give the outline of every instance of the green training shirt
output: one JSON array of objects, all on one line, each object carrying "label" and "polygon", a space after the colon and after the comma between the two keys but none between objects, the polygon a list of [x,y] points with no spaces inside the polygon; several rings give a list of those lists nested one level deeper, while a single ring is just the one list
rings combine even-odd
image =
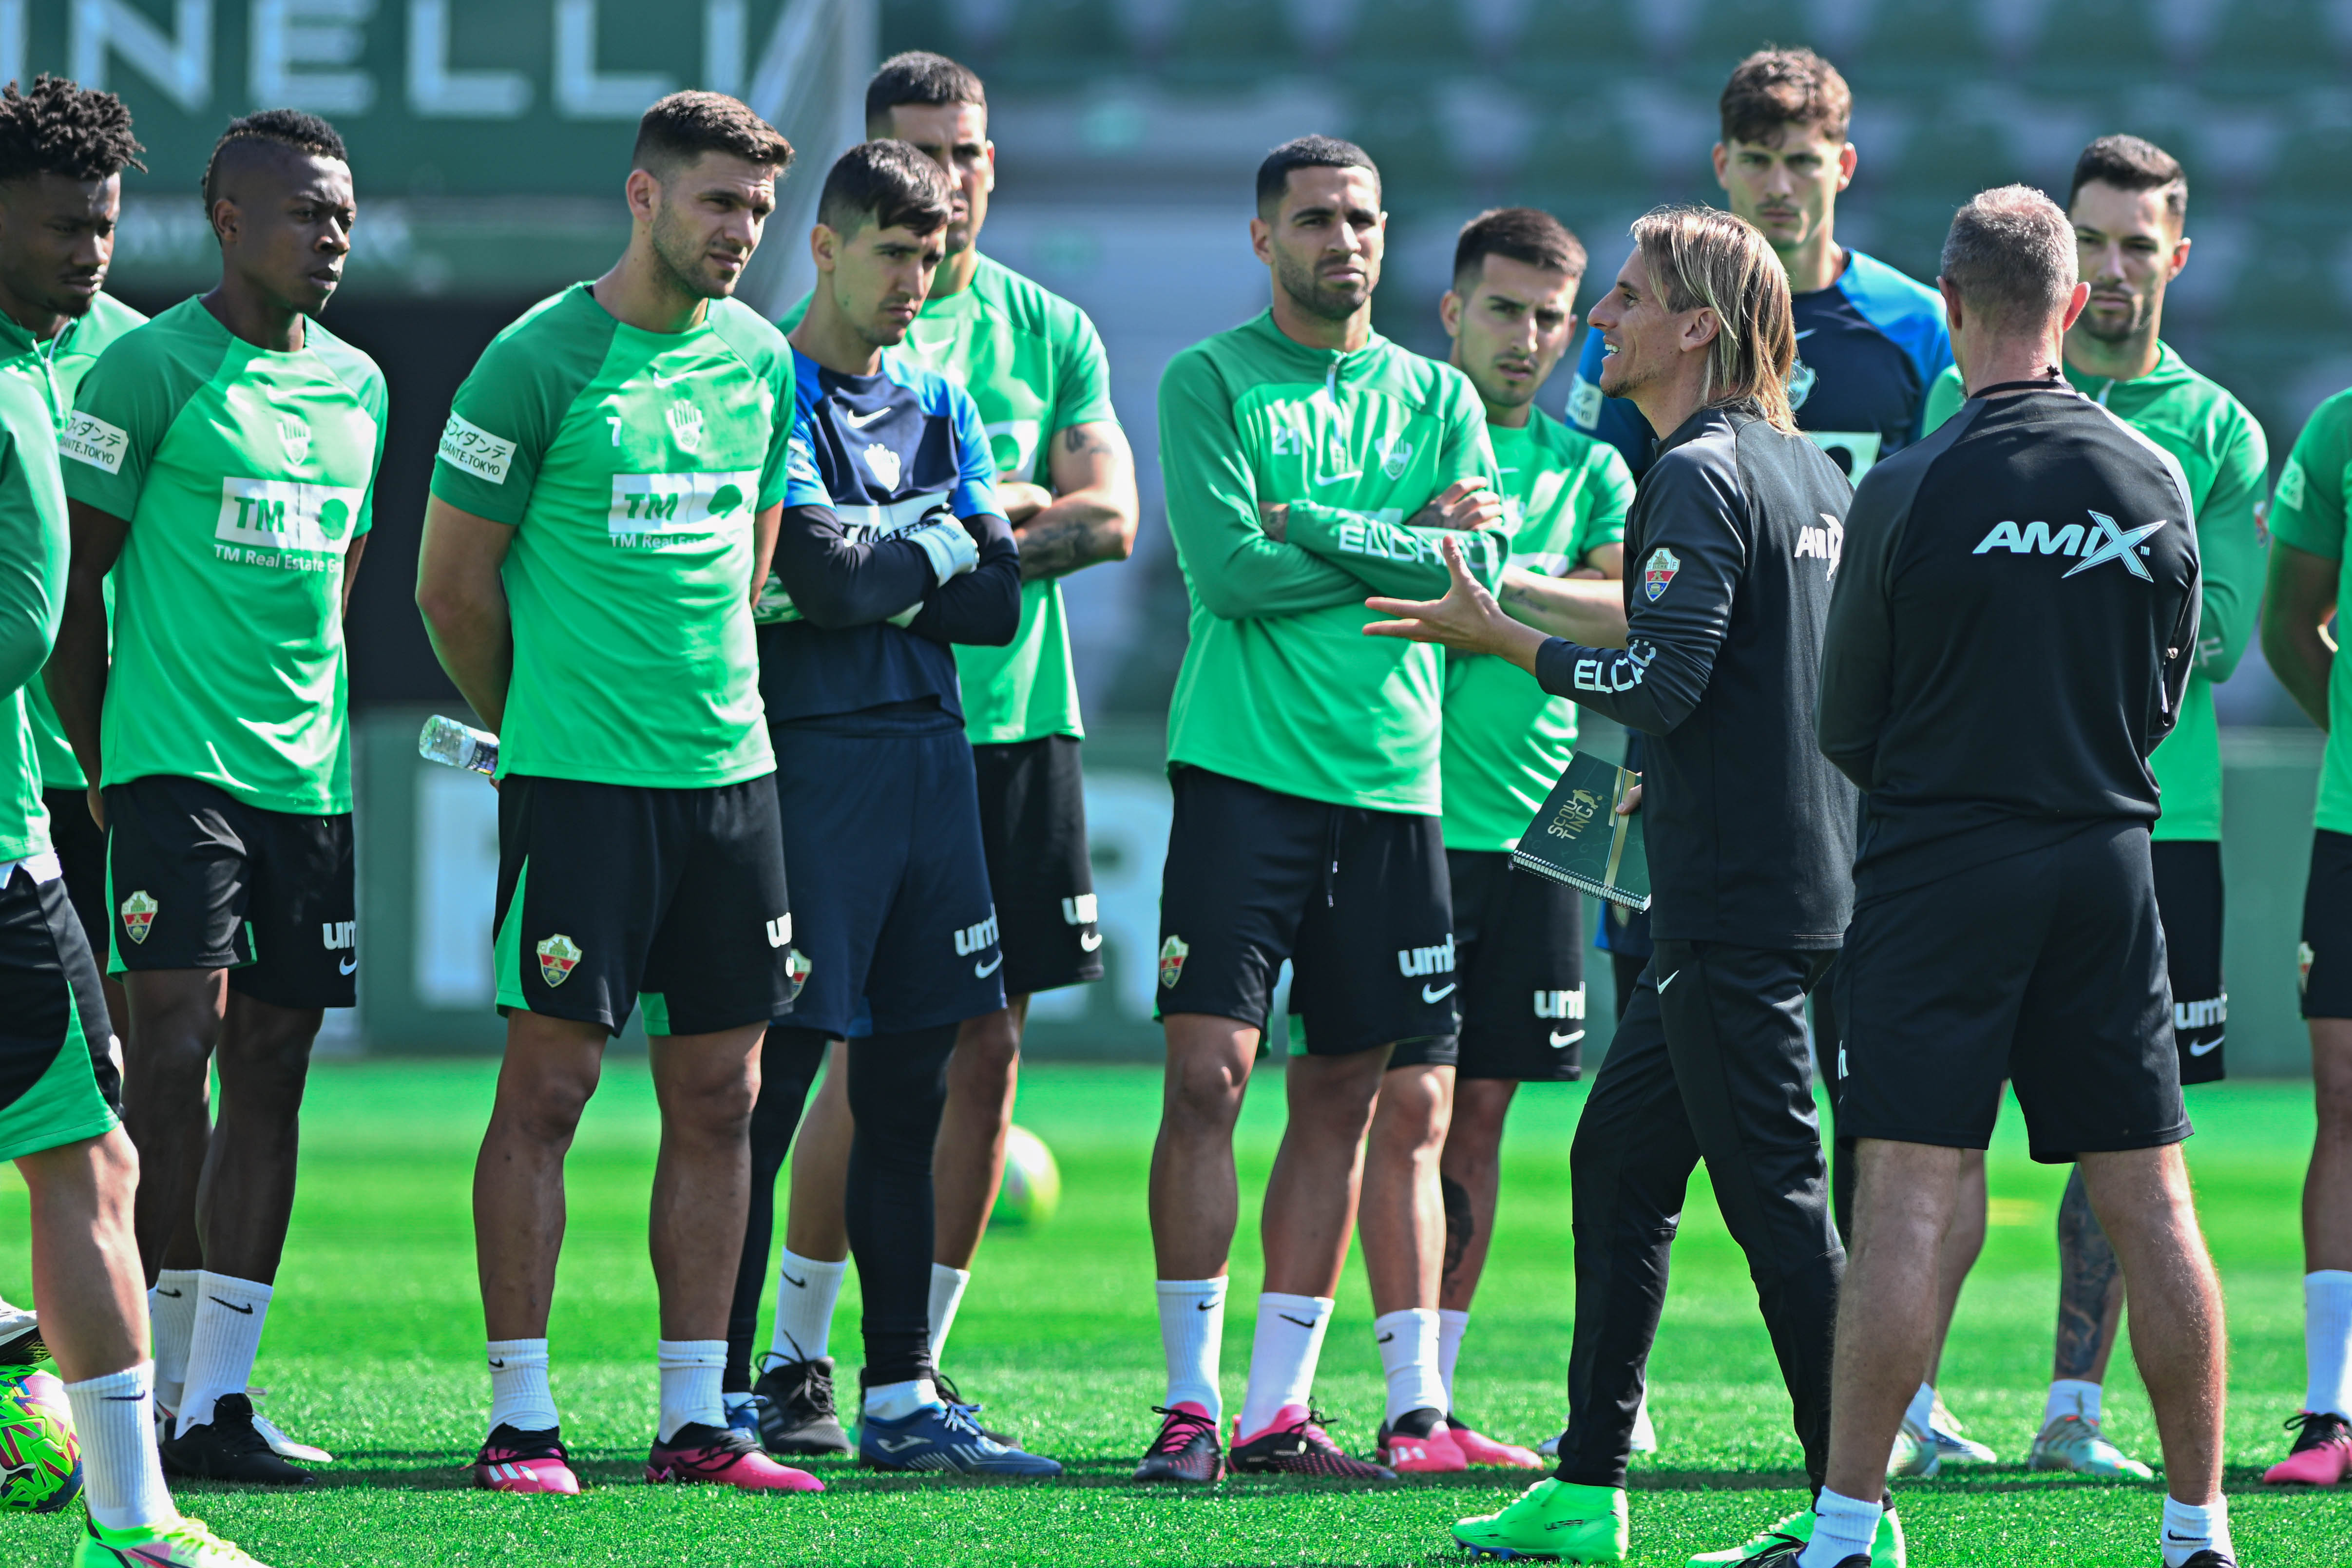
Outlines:
[{"label": "green training shirt", "polygon": [[[911,359],[965,387],[979,408],[999,478],[1052,488],[1050,454],[1054,438],[1071,426],[1117,420],[1110,400],[1107,355],[1093,323],[1080,309],[983,255],[970,285],[956,294],[927,300],[901,350]],[[1008,647],[954,646],[969,738],[975,744],[1016,742],[1046,736],[1084,734],[1060,582],[1048,578],[1024,583],[1020,627]],[[787,333],[798,325],[808,306],[805,298],[779,323]]]},{"label": "green training shirt", "polygon": [[499,758],[499,773],[644,787],[709,789],[774,771],[760,691],[751,597],[756,513],[781,500],[795,403],[792,352],[776,327],[735,300],[709,301],[702,323],[677,334],[652,333],[615,321],[583,282],[540,302],[498,336],[458,391],[435,463],[431,493],[450,506],[516,530],[502,572],[515,647]]},{"label": "green training shirt", "polygon": [[[2267,486],[2268,448],[2263,426],[2231,393],[2189,366],[2168,345],[2160,344],[2158,363],[2147,375],[2119,382],[2066,368],[2068,381],[2176,458],[2188,479],[2193,503],[2202,582],[2198,652],[2177,726],[2149,758],[2160,791],[2162,815],[2150,832],[2154,841],[2221,839],[2222,775],[2212,687],[2231,675],[2250,641],[2262,594],[2264,563],[2257,510]],[[1966,396],[1956,369],[1947,369],[1931,392],[1925,425],[1932,431],[1959,407]]]},{"label": "green training shirt", "polygon": [[[1494,851],[1512,849],[1566,767],[1578,734],[1576,705],[1549,694],[1522,668],[1493,657],[1448,653],[1446,661],[1443,761],[1444,845],[1451,849]],[[1509,545],[1507,563],[1545,576],[1559,577],[1582,564],[1592,550],[1622,542],[1635,484],[1622,456],[1604,441],[1575,432],[1537,409],[1526,427],[1487,426],[1500,471]]]},{"label": "green training shirt", "polygon": [[[2346,548],[2347,506],[2352,506],[2352,389],[2327,398],[2314,411],[2292,449],[2272,497],[2267,526],[2274,539],[2310,554],[2339,563],[2338,604],[2352,606],[2352,554]],[[2352,835],[2352,663],[2340,653],[2332,661],[2328,685],[2329,722],[2315,809],[2316,827]]]},{"label": "green training shirt", "polygon": [[[81,381],[100,354],[117,339],[147,321],[148,317],[100,292],[83,316],[68,320],[57,334],[45,342],[37,340],[11,318],[0,314],[0,372],[24,380],[44,400],[60,434],[69,418]],[[63,733],[42,680],[26,684],[24,693],[32,719],[44,789],[84,789],[88,782]]]},{"label": "green training shirt", "polygon": [[44,853],[52,847],[49,818],[41,800],[43,783],[28,697],[38,686],[61,617],[68,546],[65,494],[58,466],[56,420],[47,397],[22,375],[0,375],[0,749],[5,751],[5,781],[0,781],[0,864]]},{"label": "green training shirt", "polygon": [[[1499,489],[1481,403],[1462,373],[1373,335],[1354,353],[1307,349],[1280,333],[1269,312],[1176,354],[1160,388],[1160,451],[1170,525],[1191,599],[1190,635],[1171,707],[1169,758],[1315,801],[1425,815],[1441,812],[1442,655],[1434,646],[1365,636],[1367,592],[1420,592],[1446,578],[1431,545],[1402,522],[1455,479],[1478,478]],[[1259,507],[1288,502],[1287,542],[1266,538]]]},{"label": "green training shirt", "polygon": [[113,658],[100,728],[105,784],[162,774],[198,779],[259,808],[313,816],[349,812],[352,803],[342,601],[346,552],[371,526],[373,489],[383,451],[387,390],[374,362],[309,320],[302,350],[278,353],[243,342],[194,298],[121,336],[86,374],[60,446],[68,496],[130,523],[114,572]]}]

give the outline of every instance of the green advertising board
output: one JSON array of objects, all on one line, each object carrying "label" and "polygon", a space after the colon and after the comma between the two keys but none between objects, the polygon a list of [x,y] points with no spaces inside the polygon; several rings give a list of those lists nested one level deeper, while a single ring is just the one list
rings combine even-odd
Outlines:
[{"label": "green advertising board", "polygon": [[842,89],[871,68],[874,44],[870,0],[0,0],[0,79],[52,72],[120,93],[132,109],[148,170],[125,174],[126,214],[116,261],[119,287],[180,285],[207,277],[215,263],[197,191],[213,142],[230,118],[268,106],[305,108],[331,119],[349,144],[362,213],[352,260],[354,281],[421,292],[529,290],[602,269],[627,231],[620,196],[638,116],[656,97],[684,88],[709,88],[746,99],[823,166],[845,121]]}]

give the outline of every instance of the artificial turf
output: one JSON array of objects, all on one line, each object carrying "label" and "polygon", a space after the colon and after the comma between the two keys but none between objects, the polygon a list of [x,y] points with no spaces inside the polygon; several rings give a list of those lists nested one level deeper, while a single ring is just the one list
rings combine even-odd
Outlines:
[{"label": "artificial turf", "polygon": [[[257,1376],[266,1414],[341,1458],[305,1495],[183,1486],[181,1503],[270,1563],[954,1564],[1398,1564],[1459,1561],[1446,1525],[1508,1500],[1521,1480],[1492,1472],[1417,1480],[1375,1493],[1252,1479],[1204,1490],[1136,1488],[1126,1479],[1162,1391],[1142,1189],[1160,1092],[1156,1070],[1034,1065],[1024,1077],[1019,1119],[1052,1144],[1065,1173],[1064,1205],[1050,1226],[990,1237],[954,1333],[947,1368],[998,1424],[1072,1467],[1064,1483],[1013,1486],[879,1477],[821,1463],[828,1494],[762,1497],[643,1485],[639,1467],[654,1425],[656,1315],[644,1231],[656,1121],[643,1060],[614,1057],[570,1160],[571,1217],[551,1332],[554,1386],[587,1489],[577,1499],[499,1497],[467,1489],[487,1399],[468,1205],[471,1164],[494,1083],[488,1062],[320,1064],[310,1080],[300,1196]],[[2014,1462],[1896,1487],[1915,1563],[2153,1564],[2159,1490],[2028,1474],[2021,1461],[2041,1409],[2054,1310],[2054,1211],[2064,1172],[2027,1162],[2011,1106],[1991,1159],[1991,1239],[1960,1307],[1940,1386],[1968,1429]],[[2303,1385],[2297,1196],[2312,1122],[2307,1086],[2249,1082],[2191,1091],[2200,1136],[2189,1146],[2205,1223],[2229,1292],[2232,1352],[2229,1488],[2237,1542],[2247,1568],[2352,1562],[2352,1491],[2277,1493],[2258,1486]],[[1744,1269],[1701,1180],[1695,1183],[1651,1377],[1662,1452],[1635,1463],[1633,1562],[1680,1565],[1691,1552],[1734,1544],[1802,1500],[1787,1408]],[[1463,1413],[1489,1433],[1531,1443],[1560,1425],[1570,1298],[1567,1148],[1584,1090],[1561,1085],[1523,1090],[1506,1144],[1504,1211],[1457,1385]],[[1382,1389],[1360,1269],[1351,1263],[1322,1363],[1317,1397],[1344,1445],[1369,1447]],[[0,1520],[0,1565],[62,1563],[79,1510]],[[1228,1408],[1238,1405],[1258,1270],[1253,1224],[1244,1225],[1224,1361]],[[2158,1458],[2146,1398],[2121,1352],[2107,1392],[2108,1429],[2129,1451]],[[1259,1191],[1280,1129],[1279,1083],[1253,1094],[1241,1137],[1244,1192]],[[25,1195],[12,1176],[0,1177],[0,1291],[25,1294]],[[855,1274],[834,1331],[846,1384],[856,1358]]]}]

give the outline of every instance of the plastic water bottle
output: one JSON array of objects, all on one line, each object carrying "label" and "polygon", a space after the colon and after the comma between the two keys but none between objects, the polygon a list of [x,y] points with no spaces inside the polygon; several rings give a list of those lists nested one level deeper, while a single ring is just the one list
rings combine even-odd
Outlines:
[{"label": "plastic water bottle", "polygon": [[475,771],[487,775],[495,773],[499,742],[496,735],[473,728],[455,719],[437,714],[425,721],[417,744],[421,757],[450,766]]}]

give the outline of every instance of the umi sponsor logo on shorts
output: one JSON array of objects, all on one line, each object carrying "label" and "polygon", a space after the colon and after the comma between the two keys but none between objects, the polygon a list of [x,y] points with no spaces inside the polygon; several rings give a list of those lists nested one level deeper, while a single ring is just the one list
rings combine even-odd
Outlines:
[{"label": "umi sponsor logo on shorts", "polygon": [[344,953],[339,962],[339,973],[347,976],[354,973],[358,965],[355,954],[356,942],[356,921],[321,922],[322,944],[326,950]]},{"label": "umi sponsor logo on shorts", "polygon": [[608,527],[611,542],[622,548],[667,548],[709,535],[720,528],[749,524],[759,479],[756,471],[656,474],[616,474],[613,477]]},{"label": "umi sponsor logo on shorts", "polygon": [[544,983],[551,988],[559,986],[570,976],[583,955],[582,949],[566,935],[557,933],[537,943],[536,950]]},{"label": "umi sponsor logo on shorts", "polygon": [[84,411],[73,413],[59,438],[59,453],[62,458],[81,462],[110,474],[119,474],[127,447],[127,431]]},{"label": "umi sponsor logo on shorts", "polygon": [[796,947],[787,950],[785,961],[786,1001],[788,1005],[796,1001],[801,994],[813,969],[813,962]]},{"label": "umi sponsor logo on shorts", "polygon": [[981,961],[979,956],[995,948],[999,940],[999,921],[993,910],[986,920],[958,931],[955,934],[956,951],[960,956],[974,958],[973,972],[976,977],[984,978],[995,973],[1003,961],[1001,953],[992,959]]},{"label": "umi sponsor logo on shorts", "polygon": [[787,912],[782,916],[765,921],[765,929],[769,945],[772,948],[784,948],[792,940],[793,929],[792,915]]},{"label": "umi sponsor logo on shorts", "polygon": [[146,891],[142,889],[133,891],[121,904],[120,912],[124,932],[134,943],[144,943],[160,906],[158,900]]},{"label": "umi sponsor logo on shorts", "polygon": [[[1454,936],[1450,933],[1442,944],[1401,950],[1397,953],[1401,973],[1410,978],[1453,973],[1455,957]],[[1443,985],[1423,984],[1422,994],[1423,1003],[1433,1005],[1444,999],[1455,990],[1455,984],[1450,980]]]},{"label": "umi sponsor logo on shorts", "polygon": [[1572,990],[1538,990],[1533,993],[1533,1011],[1538,1018],[1550,1020],[1581,1020],[1586,1017],[1586,991],[1580,986]]},{"label": "umi sponsor logo on shorts", "polygon": [[497,436],[453,413],[446,425],[436,454],[436,459],[493,485],[504,485],[517,447],[513,441]]},{"label": "umi sponsor logo on shorts", "polygon": [[2226,993],[2217,997],[2191,1002],[2176,1002],[2173,1008],[2174,1026],[2178,1031],[2188,1032],[2218,1026],[2226,1024],[2227,1009]]},{"label": "umi sponsor logo on shorts", "polygon": [[1162,989],[1173,989],[1180,981],[1189,952],[1189,944],[1178,936],[1171,935],[1164,940],[1158,960],[1158,982]]},{"label": "umi sponsor logo on shorts", "polygon": [[1073,926],[1084,926],[1097,923],[1098,908],[1097,894],[1089,892],[1063,898],[1060,901],[1065,923]]},{"label": "umi sponsor logo on shorts", "polygon": [[303,570],[325,570],[341,555],[363,498],[362,489],[298,481],[224,478],[215,532],[215,549],[218,558],[241,563]]}]

